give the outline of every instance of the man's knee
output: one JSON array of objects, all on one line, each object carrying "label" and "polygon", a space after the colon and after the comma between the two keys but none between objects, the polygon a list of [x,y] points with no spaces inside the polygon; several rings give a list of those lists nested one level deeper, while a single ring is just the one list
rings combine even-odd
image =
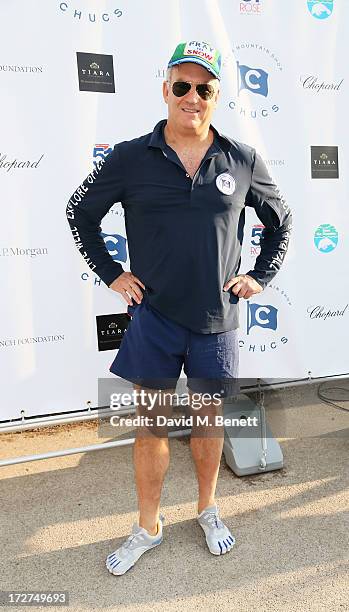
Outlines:
[{"label": "man's knee", "polygon": [[191,436],[203,438],[208,437],[222,437],[224,434],[224,428],[220,425],[219,418],[223,413],[223,399],[208,393],[199,393],[191,391],[189,392],[190,402],[189,412],[192,419],[192,431]]},{"label": "man's knee", "polygon": [[136,416],[139,418],[136,430],[136,438],[168,438],[168,426],[167,422],[172,414],[174,389],[168,389],[164,390],[145,388],[135,384],[135,388],[138,392],[138,401],[136,405]]}]

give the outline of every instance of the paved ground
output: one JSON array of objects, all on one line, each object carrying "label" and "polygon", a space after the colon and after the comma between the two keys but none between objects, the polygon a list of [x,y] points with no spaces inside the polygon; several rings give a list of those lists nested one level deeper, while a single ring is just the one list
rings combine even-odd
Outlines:
[{"label": "paved ground", "polygon": [[[70,606],[56,609],[75,611],[109,610],[173,612],[182,609],[190,610],[248,612],[312,611],[343,612],[349,609],[348,566],[348,481],[349,433],[348,414],[319,402],[316,395],[317,384],[266,394],[268,419],[278,436],[284,453],[285,467],[280,471],[239,478],[233,474],[222,459],[217,495],[222,516],[238,540],[232,552],[217,558],[207,551],[202,531],[196,522],[196,486],[188,439],[171,440],[171,464],[163,491],[162,510],[166,518],[163,545],[144,555],[133,569],[122,577],[110,576],[104,565],[105,556],[123,541],[137,515],[133,481],[132,448],[127,447],[46,460],[0,468],[0,527],[2,548],[0,574],[1,590],[39,590],[62,589],[70,592]],[[2,458],[82,445],[97,442],[95,422],[27,432],[0,435]],[[349,387],[348,381],[338,381],[337,385]],[[5,609],[23,610],[19,606]]]}]

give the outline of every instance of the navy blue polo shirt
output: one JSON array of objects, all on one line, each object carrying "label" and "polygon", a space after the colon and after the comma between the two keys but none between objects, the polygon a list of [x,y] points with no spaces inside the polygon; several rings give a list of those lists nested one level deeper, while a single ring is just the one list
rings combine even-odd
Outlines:
[{"label": "navy blue polo shirt", "polygon": [[214,333],[227,331],[239,327],[238,297],[230,291],[223,291],[224,284],[239,272],[246,206],[253,207],[264,228],[261,239],[261,251],[256,260],[254,270],[245,271],[265,287],[279,270],[288,247],[291,224],[291,213],[261,158],[253,148],[224,136],[211,126],[214,133],[214,139],[193,179],[189,176],[175,151],[166,144],[163,131],[167,120],[162,120],[155,127],[153,132],[135,139],[116,144],[106,159],[87,177],[70,198],[67,208],[67,218],[77,247],[89,266],[108,286],[124,271],[121,265],[111,259],[101,235],[100,222],[114,203],[121,202],[124,209],[131,272],[145,284],[149,305],[179,324],[199,333]]}]

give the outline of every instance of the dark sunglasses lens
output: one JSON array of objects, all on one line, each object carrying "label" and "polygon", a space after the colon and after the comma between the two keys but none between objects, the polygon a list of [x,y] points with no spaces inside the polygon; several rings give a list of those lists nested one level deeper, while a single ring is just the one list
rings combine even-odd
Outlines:
[{"label": "dark sunglasses lens", "polygon": [[174,82],[172,86],[172,90],[174,95],[177,97],[181,97],[187,94],[189,91],[191,87],[190,83],[182,81],[179,82]]},{"label": "dark sunglasses lens", "polygon": [[212,85],[208,84],[198,84],[196,88],[199,95],[202,99],[207,100],[212,98],[214,94],[214,89]]}]

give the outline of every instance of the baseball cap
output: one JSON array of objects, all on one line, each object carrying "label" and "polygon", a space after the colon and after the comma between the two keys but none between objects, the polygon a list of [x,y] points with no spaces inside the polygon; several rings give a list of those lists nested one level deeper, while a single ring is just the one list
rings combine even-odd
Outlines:
[{"label": "baseball cap", "polygon": [[197,63],[205,68],[214,75],[214,77],[220,80],[220,73],[222,61],[221,53],[209,43],[202,41],[191,41],[178,44],[168,64],[168,68],[183,63],[188,62]]}]

